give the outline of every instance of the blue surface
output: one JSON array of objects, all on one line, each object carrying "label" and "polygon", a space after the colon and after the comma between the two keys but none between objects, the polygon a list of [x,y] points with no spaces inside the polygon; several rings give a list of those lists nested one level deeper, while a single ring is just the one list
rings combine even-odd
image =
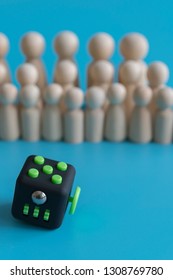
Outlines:
[{"label": "blue surface", "polygon": [[[173,146],[147,145],[142,146],[125,143],[116,145],[111,143],[72,145],[62,143],[56,144],[42,142],[31,144],[20,141],[13,143],[6,143],[0,142],[0,152],[1,156],[0,167],[1,182],[0,191],[0,259],[7,259],[159,259],[173,259],[173,178]],[[164,1],[114,0],[103,1],[97,0],[92,1],[38,0],[0,0],[0,7],[1,14],[0,19],[1,30],[9,36],[11,43],[11,49],[8,58],[13,74],[17,66],[24,61],[19,51],[18,44],[20,36],[28,30],[38,30],[46,37],[47,47],[44,56],[50,82],[55,58],[52,48],[52,39],[57,32],[66,29],[70,29],[77,33],[80,39],[80,48],[77,58],[80,70],[80,76],[83,88],[85,88],[85,71],[90,59],[86,51],[86,44],[90,36],[96,32],[101,31],[110,32],[117,42],[126,32],[137,31],[146,35],[150,42],[150,51],[146,61],[163,60],[172,70],[173,38],[172,33],[173,27],[172,14],[173,4],[171,0]],[[75,185],[80,184],[82,188],[82,192],[77,211],[74,217],[66,215],[62,226],[59,230],[49,231],[29,226],[15,220],[11,217],[10,210],[16,178],[27,156],[34,153],[39,154],[52,158],[64,160],[75,165],[77,170]],[[121,61],[117,51],[112,59],[116,66]],[[172,75],[168,84],[173,84]]]},{"label": "blue surface", "polygon": [[[79,145],[70,145],[63,143],[55,144],[43,142],[31,144],[20,141],[13,143],[0,143],[2,160],[0,164],[1,176],[0,201],[0,258],[15,259],[107,259],[173,259],[173,205],[172,201],[173,193],[173,146],[162,146],[154,144],[144,145],[136,145],[128,143],[116,144],[107,143],[95,144],[86,143]],[[63,160],[73,164],[77,171],[74,187],[79,184],[82,190],[78,208],[74,216],[70,216],[67,212],[61,229],[50,231],[30,226],[11,218],[10,210],[14,187],[16,178],[28,154],[40,154],[53,159]]]}]

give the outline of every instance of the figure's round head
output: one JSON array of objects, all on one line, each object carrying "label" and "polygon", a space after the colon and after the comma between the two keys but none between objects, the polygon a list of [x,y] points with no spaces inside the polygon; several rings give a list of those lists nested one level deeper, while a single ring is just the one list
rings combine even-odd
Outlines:
[{"label": "figure's round head", "polygon": [[13,104],[17,99],[18,93],[17,88],[13,85],[9,83],[5,83],[7,84],[3,84],[0,89],[0,103],[4,105],[6,105]]},{"label": "figure's round head", "polygon": [[160,61],[156,61],[156,62],[151,63],[148,68],[147,75],[149,82],[150,86],[155,87],[159,86],[166,83],[168,81],[169,77],[169,70],[166,64]]},{"label": "figure's round head", "polygon": [[9,49],[9,41],[6,35],[2,33],[0,33],[0,58],[3,58],[7,53]]},{"label": "figure's round head", "polygon": [[171,107],[172,105],[173,107],[173,89],[169,87],[166,87],[166,86],[158,90],[157,94],[156,95],[156,103],[158,108],[163,109],[163,110]]},{"label": "figure's round head", "polygon": [[0,84],[3,83],[3,82],[5,79],[7,72],[7,71],[4,65],[0,64]]},{"label": "figure's round head", "polygon": [[145,36],[139,33],[129,33],[122,38],[119,48],[120,48],[120,52],[124,58],[124,59],[129,60],[136,60],[143,59],[147,54],[149,49],[149,45],[148,41]]},{"label": "figure's round head", "polygon": [[83,91],[80,88],[74,87],[67,91],[67,92],[65,96],[65,103],[68,109],[72,110],[79,109],[83,104],[84,99],[84,95]]},{"label": "figure's round head", "polygon": [[91,69],[91,76],[93,80],[94,81],[98,83],[109,83],[113,80],[114,74],[114,69],[111,63],[105,60],[101,60],[96,62],[95,62]]},{"label": "figure's round head", "polygon": [[116,105],[114,104],[119,104],[123,103],[126,97],[126,90],[125,86],[119,83],[115,83],[111,85],[108,90],[108,94],[107,96],[110,103],[111,104]]},{"label": "figure's round head", "polygon": [[72,61],[68,60],[63,60],[59,62],[57,68],[56,67],[55,77],[56,83],[63,84],[67,84],[74,83],[77,77],[77,68],[75,64]]},{"label": "figure's round head", "polygon": [[27,85],[23,87],[20,92],[20,101],[24,107],[29,108],[29,107],[33,107],[37,105],[40,97],[40,92],[39,88],[35,85]]},{"label": "figure's round head", "polygon": [[44,95],[44,99],[46,103],[46,104],[55,105],[53,104],[58,104],[60,101],[62,97],[63,93],[63,89],[59,84],[51,83],[53,84],[48,85],[46,89],[45,90]]},{"label": "figure's round head", "polygon": [[106,33],[96,33],[90,40],[88,46],[88,50],[91,56],[96,60],[106,60],[110,58],[113,54],[115,47],[115,42],[112,36]]},{"label": "figure's round head", "polygon": [[134,97],[134,101],[137,106],[142,107],[146,106],[150,103],[152,96],[152,92],[151,88],[145,85],[141,85],[139,86],[135,89],[133,99]]},{"label": "figure's round head", "polygon": [[36,32],[28,32],[22,37],[21,42],[21,47],[22,51],[27,58],[33,59],[41,56],[44,51],[45,47],[45,40],[43,36],[40,33]]},{"label": "figure's round head", "polygon": [[104,104],[105,100],[105,93],[103,89],[99,87],[95,86],[93,86],[89,88],[88,89],[86,93],[86,97],[85,98],[87,107],[91,109],[101,108]]},{"label": "figure's round head", "polygon": [[79,40],[76,34],[70,31],[63,31],[56,36],[54,40],[54,47],[55,51],[60,57],[61,58],[70,58],[77,52],[79,45]]},{"label": "figure's round head", "polygon": [[140,79],[142,72],[141,64],[137,62],[132,60],[129,60],[122,64],[122,66],[120,68],[120,76],[121,80],[125,85],[129,84],[138,83],[138,82]]},{"label": "figure's round head", "polygon": [[17,74],[16,72],[17,79],[21,86],[23,86],[31,84],[36,84],[38,80],[38,72],[35,66],[29,63],[25,63],[21,65],[20,65],[18,69],[17,70]]}]

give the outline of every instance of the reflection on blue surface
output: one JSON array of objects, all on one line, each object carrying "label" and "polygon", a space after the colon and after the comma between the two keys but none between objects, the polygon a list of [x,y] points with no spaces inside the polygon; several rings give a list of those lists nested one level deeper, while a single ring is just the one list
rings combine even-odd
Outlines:
[{"label": "reflection on blue surface", "polygon": [[[0,170],[1,174],[0,203],[0,240],[1,246],[0,259],[99,259],[173,259],[173,224],[172,219],[173,205],[172,201],[173,191],[172,184],[173,146],[163,146],[155,144],[143,145],[136,145],[128,143],[116,144],[110,143],[92,144],[86,143],[79,145],[71,145],[63,143],[49,143],[45,142],[29,143],[20,141],[12,143],[0,142],[1,156]],[[16,178],[26,158],[29,154],[38,154],[49,158],[66,161],[76,166],[77,173],[74,186],[79,185],[83,187],[77,211],[74,216],[70,216],[67,211],[62,227],[56,230],[51,231],[31,226],[13,219],[10,212]]]}]

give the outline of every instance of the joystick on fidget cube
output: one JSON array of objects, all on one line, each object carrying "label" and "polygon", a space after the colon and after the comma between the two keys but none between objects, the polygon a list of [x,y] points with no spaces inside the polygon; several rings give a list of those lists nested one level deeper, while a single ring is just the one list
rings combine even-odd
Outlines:
[{"label": "joystick on fidget cube", "polygon": [[57,228],[61,225],[68,203],[71,201],[70,214],[74,213],[76,208],[80,193],[80,189],[81,188],[77,187],[73,198],[70,195],[75,175],[75,168],[71,165],[64,162],[60,162],[48,159],[41,156],[29,156],[26,161],[17,179],[13,203],[12,208],[12,213],[14,217],[25,221],[32,224],[52,229]]}]

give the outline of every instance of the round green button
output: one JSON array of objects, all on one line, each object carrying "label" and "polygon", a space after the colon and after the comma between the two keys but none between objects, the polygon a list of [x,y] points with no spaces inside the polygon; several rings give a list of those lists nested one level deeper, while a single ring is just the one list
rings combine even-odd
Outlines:
[{"label": "round green button", "polygon": [[45,174],[49,174],[48,175],[53,173],[53,167],[49,165],[45,165],[44,167],[43,165],[43,171]]},{"label": "round green button", "polygon": [[35,156],[34,159],[34,163],[41,165],[44,164],[45,160],[44,157],[40,156]]},{"label": "round green button", "polygon": [[62,182],[62,177],[59,175],[53,175],[51,179],[52,183],[55,184],[61,184]]},{"label": "round green button", "polygon": [[57,168],[61,171],[66,171],[67,169],[67,164],[64,162],[60,162],[57,164]]},{"label": "round green button", "polygon": [[28,173],[29,177],[33,178],[37,178],[39,175],[39,171],[37,169],[33,168],[29,169]]}]

